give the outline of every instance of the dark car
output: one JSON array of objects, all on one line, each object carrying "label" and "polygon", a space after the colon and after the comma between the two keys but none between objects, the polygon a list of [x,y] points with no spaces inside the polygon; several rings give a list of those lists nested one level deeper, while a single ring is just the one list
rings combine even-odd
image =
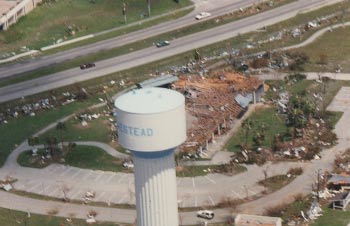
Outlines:
[{"label": "dark car", "polygon": [[80,69],[84,70],[85,69],[97,66],[93,63],[88,63],[80,65]]},{"label": "dark car", "polygon": [[157,42],[156,45],[157,47],[161,47],[165,46],[170,45],[170,42],[168,41],[159,41],[161,42]]}]

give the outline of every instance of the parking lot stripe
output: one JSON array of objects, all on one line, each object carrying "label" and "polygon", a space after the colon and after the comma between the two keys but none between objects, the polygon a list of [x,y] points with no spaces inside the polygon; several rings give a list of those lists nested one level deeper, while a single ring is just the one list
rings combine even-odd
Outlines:
[{"label": "parking lot stripe", "polygon": [[252,193],[252,195],[256,195],[258,193],[253,191],[254,190],[247,189],[249,190],[247,191]]},{"label": "parking lot stripe", "polygon": [[205,178],[211,182],[211,183],[216,184],[216,182],[212,179],[206,175]]},{"label": "parking lot stripe", "polygon": [[[75,199],[78,195],[82,193],[82,190],[77,189],[77,191],[76,191],[71,195],[70,196],[71,199]],[[83,198],[84,197],[82,196],[77,199],[79,200]]]},{"label": "parking lot stripe", "polygon": [[111,174],[106,181],[106,183],[110,183],[111,179],[116,176],[115,174]]},{"label": "parking lot stripe", "polygon": [[27,190],[31,192],[38,193],[35,191],[40,190],[38,188],[42,185],[40,184],[42,183],[38,182],[32,186],[30,186],[32,187]]},{"label": "parking lot stripe", "polygon": [[182,182],[181,178],[177,178],[177,185],[178,187],[181,183]]},{"label": "parking lot stripe", "polygon": [[109,198],[107,202],[109,204],[111,204],[112,200],[115,198],[115,194],[113,192],[112,194]]},{"label": "parking lot stripe", "polygon": [[101,199],[106,193],[107,192],[103,191],[102,192],[98,194],[95,198],[96,201],[101,201]]},{"label": "parking lot stripe", "polygon": [[212,205],[214,206],[215,204],[211,196],[208,196],[209,199]]},{"label": "parking lot stripe", "polygon": [[46,195],[49,196],[53,196],[54,198],[54,194],[55,194],[59,191],[59,187],[58,189],[57,187],[53,189]]},{"label": "parking lot stripe", "polygon": [[95,183],[96,182],[102,177],[100,176],[104,176],[103,175],[102,171],[101,173],[97,173],[100,175],[96,175],[98,176],[94,178]]},{"label": "parking lot stripe", "polygon": [[242,196],[238,193],[233,190],[230,191],[239,198],[242,199]]},{"label": "parking lot stripe", "polygon": [[120,198],[118,202],[118,204],[124,203],[123,202],[126,198],[127,195],[126,194]]},{"label": "parking lot stripe", "polygon": [[122,174],[119,179],[117,183],[121,183],[121,182],[126,175],[127,174]]},{"label": "parking lot stripe", "polygon": [[78,175],[79,177],[79,175],[82,170],[81,169],[77,169],[79,170],[71,177],[71,179],[75,179]]},{"label": "parking lot stripe", "polygon": [[71,171],[75,169],[70,167],[69,168],[65,168],[64,171],[58,176],[62,177],[67,174]]},{"label": "parking lot stripe", "polygon": [[194,191],[196,189],[195,185],[195,181],[193,176],[192,178],[192,183]]},{"label": "parking lot stripe", "polygon": [[89,171],[85,174],[86,175],[82,177],[82,180],[87,180],[89,177],[93,172],[94,171]]}]

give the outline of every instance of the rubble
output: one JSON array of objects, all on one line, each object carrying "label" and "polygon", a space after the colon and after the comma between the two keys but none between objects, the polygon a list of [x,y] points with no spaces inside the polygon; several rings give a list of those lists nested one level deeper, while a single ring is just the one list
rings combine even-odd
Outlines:
[{"label": "rubble", "polygon": [[311,205],[309,210],[307,211],[307,215],[310,220],[314,220],[318,218],[320,216],[322,216],[322,212],[323,212],[319,204],[316,200],[314,200]]},{"label": "rubble", "polygon": [[202,77],[194,75],[180,76],[178,81],[173,84],[174,88],[185,95],[186,99],[186,111],[189,116],[191,126],[188,130],[188,138],[185,143],[181,146],[181,150],[194,152],[194,155],[184,157],[190,159],[200,157],[200,158],[207,157],[208,143],[215,143],[215,135],[219,136],[229,129],[233,119],[241,117],[244,113],[249,103],[253,103],[259,101],[263,92],[263,82],[253,77],[247,77],[236,73],[222,72],[218,72],[208,76]]},{"label": "rubble", "polygon": [[1,183],[0,186],[0,188],[6,191],[8,191],[12,190],[13,187],[12,186],[10,183]]}]

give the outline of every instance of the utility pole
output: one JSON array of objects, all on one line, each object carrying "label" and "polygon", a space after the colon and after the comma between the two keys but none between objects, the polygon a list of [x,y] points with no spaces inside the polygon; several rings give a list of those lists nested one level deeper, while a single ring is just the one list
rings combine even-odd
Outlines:
[{"label": "utility pole", "polygon": [[152,0],[147,0],[147,5],[148,13],[148,17],[152,16],[151,15],[151,10],[150,1]]},{"label": "utility pole", "polygon": [[318,169],[317,172],[317,185],[316,183],[317,187],[316,189],[317,189],[316,193],[317,191],[317,197],[316,195],[317,199],[317,202],[319,202],[320,196],[319,198],[320,184],[320,173],[321,169]]},{"label": "utility pole", "polygon": [[127,7],[125,2],[123,2],[122,14],[124,15],[124,21],[126,25],[127,22]]}]

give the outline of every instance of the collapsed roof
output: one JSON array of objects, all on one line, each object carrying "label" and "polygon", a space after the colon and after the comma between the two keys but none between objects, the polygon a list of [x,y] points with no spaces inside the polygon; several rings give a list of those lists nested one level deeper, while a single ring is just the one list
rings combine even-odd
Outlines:
[{"label": "collapsed roof", "polygon": [[174,89],[184,94],[186,98],[186,111],[191,119],[187,135],[187,140],[182,146],[182,150],[195,150],[213,140],[213,134],[219,134],[228,127],[228,121],[242,116],[246,110],[248,103],[253,102],[253,94],[259,87],[263,87],[263,82],[255,77],[244,76],[236,73],[228,72],[218,72],[207,78],[194,75],[185,75],[179,76],[179,80],[173,84]]}]

